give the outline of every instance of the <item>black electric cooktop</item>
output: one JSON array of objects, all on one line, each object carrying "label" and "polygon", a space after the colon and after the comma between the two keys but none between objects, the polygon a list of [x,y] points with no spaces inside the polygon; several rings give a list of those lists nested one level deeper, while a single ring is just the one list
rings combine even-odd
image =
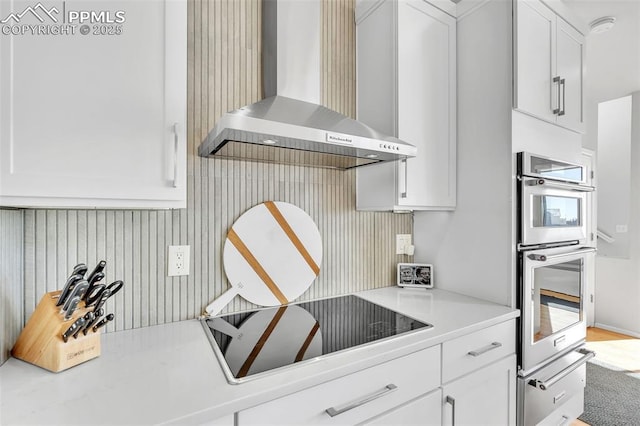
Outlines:
[{"label": "black electric cooktop", "polygon": [[259,374],[307,360],[399,335],[415,330],[432,327],[432,325],[418,321],[353,295],[349,295],[234,314],[203,320],[203,325],[230,382],[238,383]]}]

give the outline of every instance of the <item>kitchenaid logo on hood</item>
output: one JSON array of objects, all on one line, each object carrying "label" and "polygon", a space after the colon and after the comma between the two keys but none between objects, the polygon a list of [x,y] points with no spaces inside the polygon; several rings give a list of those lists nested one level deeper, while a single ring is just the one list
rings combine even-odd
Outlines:
[{"label": "kitchenaid logo on hood", "polygon": [[13,11],[0,19],[0,34],[5,35],[59,36],[88,35],[121,35],[124,29],[123,25],[126,20],[126,10],[86,10],[75,8],[72,3],[64,1],[46,5],[41,2],[28,5],[20,10]]},{"label": "kitchenaid logo on hood", "polygon": [[328,133],[326,134],[327,142],[333,142],[347,144],[351,144],[353,143],[353,139],[348,136],[340,134],[334,134]]}]

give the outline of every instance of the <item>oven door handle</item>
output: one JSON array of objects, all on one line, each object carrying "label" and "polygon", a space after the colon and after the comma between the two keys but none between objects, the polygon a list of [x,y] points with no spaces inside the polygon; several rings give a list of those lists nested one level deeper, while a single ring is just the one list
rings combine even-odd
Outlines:
[{"label": "oven door handle", "polygon": [[576,351],[585,355],[575,362],[571,364],[552,377],[545,381],[535,379],[531,379],[528,383],[532,386],[536,387],[542,390],[546,390],[548,389],[560,380],[584,364],[589,360],[594,357],[595,357],[596,353],[592,351],[583,348]]},{"label": "oven door handle", "polygon": [[583,192],[591,192],[595,191],[595,187],[592,186],[574,183],[566,183],[540,178],[533,179],[527,179],[525,183],[529,186],[545,186],[550,188],[554,188],[574,191]]},{"label": "oven door handle", "polygon": [[544,262],[550,260],[567,256],[572,256],[578,254],[584,254],[596,251],[598,249],[591,247],[582,248],[577,250],[565,253],[557,254],[553,255],[535,254],[529,254],[527,257],[531,260]]}]

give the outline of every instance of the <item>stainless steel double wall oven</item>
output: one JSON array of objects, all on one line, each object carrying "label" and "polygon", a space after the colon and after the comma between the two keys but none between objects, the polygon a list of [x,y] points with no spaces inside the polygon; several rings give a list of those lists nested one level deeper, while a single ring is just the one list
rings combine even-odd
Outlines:
[{"label": "stainless steel double wall oven", "polygon": [[519,349],[518,354],[518,423],[522,425],[549,424],[563,424],[582,413],[583,405],[586,363],[595,354],[584,349],[586,334],[586,281],[589,268],[593,268],[595,248],[587,246],[587,224],[590,219],[586,201],[594,188],[586,184],[586,172],[583,166],[528,153],[517,153],[518,235],[518,297],[521,314],[518,330]]}]

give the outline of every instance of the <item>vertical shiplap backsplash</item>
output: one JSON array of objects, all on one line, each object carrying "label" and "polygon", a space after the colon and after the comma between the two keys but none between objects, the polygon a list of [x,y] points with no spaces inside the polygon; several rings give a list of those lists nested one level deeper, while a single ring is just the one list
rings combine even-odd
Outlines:
[{"label": "vertical shiplap backsplash", "polygon": [[24,239],[23,220],[23,211],[15,210],[0,210],[0,365],[8,359],[12,347],[20,332],[23,322],[23,302],[24,298],[23,291],[23,243]]},{"label": "vertical shiplap backsplash", "polygon": [[[107,260],[106,280],[124,279],[126,288],[108,301],[107,310],[117,315],[107,331],[135,328],[197,317],[206,305],[229,287],[222,265],[222,249],[228,228],[247,209],[266,200],[285,201],[299,206],[314,219],[322,235],[324,248],[320,276],[300,299],[307,300],[390,285],[395,282],[395,263],[410,259],[395,255],[395,233],[412,233],[411,215],[355,211],[355,172],[197,157],[197,147],[223,113],[261,99],[260,64],[261,0],[190,0],[189,4],[188,65],[188,196],[187,209],[170,211],[30,210],[25,211],[25,319],[29,317],[42,295],[61,287],[74,264],[84,262],[91,267],[101,259]],[[323,0],[323,85],[323,102],[331,108],[350,116],[355,116],[355,51],[354,0]],[[166,253],[168,245],[191,245],[190,275],[185,277],[166,277]],[[227,308],[226,312],[237,312],[253,306],[238,296]]]}]

